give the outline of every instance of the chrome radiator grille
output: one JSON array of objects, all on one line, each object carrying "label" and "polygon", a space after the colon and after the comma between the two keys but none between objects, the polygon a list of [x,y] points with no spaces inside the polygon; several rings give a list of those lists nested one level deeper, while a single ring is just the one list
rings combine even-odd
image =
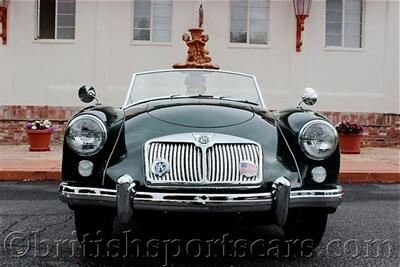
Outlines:
[{"label": "chrome radiator grille", "polygon": [[259,156],[260,152],[257,145],[249,144],[217,144],[207,150],[207,174],[206,178],[208,182],[213,183],[247,184],[257,182],[257,175],[255,176],[246,177],[240,173],[240,163],[248,161],[253,162],[259,167],[260,160]]},{"label": "chrome radiator grille", "polygon": [[171,143],[151,143],[148,148],[149,152],[148,159],[151,165],[159,159],[165,159],[170,165],[170,169],[164,176],[158,176],[153,173],[152,168],[147,168],[147,175],[148,181],[159,183],[197,183],[201,182],[203,174],[202,159],[202,150],[193,144]]},{"label": "chrome radiator grille", "polygon": [[[178,134],[154,139],[149,141],[145,144],[146,180],[149,185],[188,186],[200,186],[205,185],[220,186],[239,185],[248,186],[260,184],[262,179],[262,153],[260,145],[250,140],[237,137],[219,134],[210,134],[204,139],[205,134]],[[254,174],[248,175],[241,174],[241,165],[249,163],[256,167]],[[161,162],[165,162],[166,167],[165,171],[161,174],[157,172],[156,167]]]}]

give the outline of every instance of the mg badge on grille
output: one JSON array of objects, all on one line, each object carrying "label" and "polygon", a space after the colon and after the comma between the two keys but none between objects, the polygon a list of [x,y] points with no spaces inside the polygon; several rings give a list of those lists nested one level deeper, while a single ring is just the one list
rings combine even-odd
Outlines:
[{"label": "mg badge on grille", "polygon": [[210,141],[210,137],[206,135],[203,135],[199,136],[197,140],[198,140],[199,143],[205,145],[209,143]]},{"label": "mg badge on grille", "polygon": [[160,176],[160,177],[164,175],[168,172],[170,168],[170,164],[164,159],[157,159],[152,165],[152,171],[156,176]]},{"label": "mg badge on grille", "polygon": [[254,162],[245,160],[240,162],[240,168],[239,170],[241,175],[242,175],[247,178],[249,178],[257,176],[258,172],[258,166]]}]

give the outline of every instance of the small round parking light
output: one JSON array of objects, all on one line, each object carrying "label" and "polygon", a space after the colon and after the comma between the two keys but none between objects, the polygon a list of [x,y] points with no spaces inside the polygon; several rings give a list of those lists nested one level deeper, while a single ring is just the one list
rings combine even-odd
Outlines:
[{"label": "small round parking light", "polygon": [[318,166],[319,167],[314,167],[311,172],[313,180],[318,183],[322,183],[326,178],[326,171],[324,167]]},{"label": "small round parking light", "polygon": [[85,160],[83,160],[79,162],[78,169],[79,174],[84,177],[87,177],[91,175],[93,171],[93,163],[91,161]]}]

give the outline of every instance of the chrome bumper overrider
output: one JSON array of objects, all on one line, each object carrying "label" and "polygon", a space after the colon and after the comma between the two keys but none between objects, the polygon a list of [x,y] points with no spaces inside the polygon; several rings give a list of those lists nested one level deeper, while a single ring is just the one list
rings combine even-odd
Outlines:
[{"label": "chrome bumper overrider", "polygon": [[[282,177],[277,179],[273,187],[272,192],[250,193],[194,193],[154,192],[136,191],[133,183],[125,178],[119,180],[117,186],[118,190],[73,186],[66,183],[61,183],[59,189],[59,194],[62,201],[71,204],[109,206],[118,208],[118,215],[122,214],[125,222],[131,217],[134,210],[184,211],[227,212],[262,211],[275,211],[278,215],[277,221],[281,224],[286,220],[287,208],[308,207],[325,207],[334,208],[338,207],[342,200],[343,194],[343,188],[337,185],[335,189],[319,190],[291,190],[289,181]],[[127,213],[126,209],[132,209]]]}]

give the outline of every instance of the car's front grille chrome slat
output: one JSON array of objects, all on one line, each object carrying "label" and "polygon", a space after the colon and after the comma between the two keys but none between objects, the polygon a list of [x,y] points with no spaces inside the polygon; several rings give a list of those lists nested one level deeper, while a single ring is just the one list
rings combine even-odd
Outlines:
[{"label": "car's front grille chrome slat", "polygon": [[[197,156],[197,175],[198,181],[201,181],[202,179],[203,172],[202,157],[201,153],[198,153]],[[201,151],[200,148],[199,151]]]},{"label": "car's front grille chrome slat", "polygon": [[[214,180],[216,176],[216,168],[217,160],[214,153],[210,154],[208,154],[209,159],[210,157],[210,162],[208,166],[207,165],[210,175],[208,176],[211,181],[215,181]],[[215,148],[210,148],[213,149]]]},{"label": "car's front grille chrome slat", "polygon": [[192,146],[189,146],[188,151],[188,157],[187,155],[188,163],[188,171],[187,169],[188,174],[188,178],[190,182],[193,182],[194,175],[193,172],[194,167],[193,162],[193,155]]},{"label": "car's front grille chrome slat", "polygon": [[[171,146],[166,146],[165,157],[167,158],[171,158],[171,153],[172,149]],[[168,171],[165,176],[165,180],[168,181],[169,181],[170,177],[170,173]]]},{"label": "car's front grille chrome slat", "polygon": [[[236,166],[240,164],[240,155],[239,151],[238,146],[234,146],[235,162],[235,166]],[[235,182],[238,182],[240,177],[240,175],[239,168],[235,168]]]},{"label": "car's front grille chrome slat", "polygon": [[[172,147],[173,155],[172,153],[171,163],[170,161],[171,166],[170,175],[173,175],[173,177],[177,177],[177,160],[176,162],[177,154],[177,146],[175,145],[170,146]],[[169,178],[172,179],[172,177]]]},{"label": "car's front grille chrome slat", "polygon": [[185,145],[184,148],[185,146],[185,175],[186,181],[191,182],[190,180],[191,178],[190,170],[193,168],[190,166],[189,159],[190,152],[189,149],[189,145]]},{"label": "car's front grille chrome slat", "polygon": [[227,146],[225,145],[221,145],[224,152],[223,154],[224,166],[224,173],[222,175],[223,179],[222,182],[227,182],[229,178],[228,172],[229,172],[230,167],[227,165],[229,164],[228,157],[229,153],[227,153]]},{"label": "car's front grille chrome slat", "polygon": [[[146,180],[150,186],[166,185],[189,186],[193,185],[200,186],[208,185],[217,186],[229,186],[233,185],[244,186],[255,186],[260,184],[262,179],[262,153],[260,145],[256,143],[246,139],[235,137],[231,140],[229,140],[231,136],[213,134],[213,138],[219,137],[220,141],[211,143],[207,145],[203,145],[197,142],[191,134],[181,135],[181,140],[175,136],[164,137],[151,140],[145,144],[146,176]],[[156,176],[153,165],[160,161],[166,161],[169,169],[165,173]],[[249,164],[250,168],[256,166],[256,171],[253,173],[245,175],[241,172],[241,164]],[[224,141],[228,138],[228,142]]]}]

